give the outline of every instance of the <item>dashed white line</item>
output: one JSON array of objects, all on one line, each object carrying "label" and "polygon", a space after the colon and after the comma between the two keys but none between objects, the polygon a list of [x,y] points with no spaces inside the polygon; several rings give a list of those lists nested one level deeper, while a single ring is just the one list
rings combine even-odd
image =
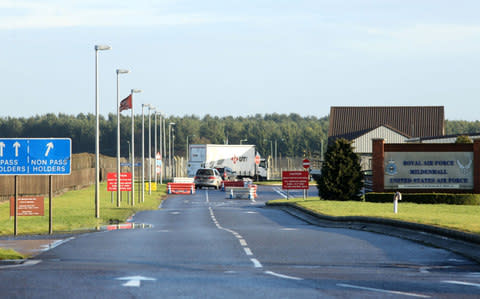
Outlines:
[{"label": "dashed white line", "polygon": [[376,292],[400,295],[422,298],[430,298],[430,296],[426,295],[397,291],[381,289],[365,287],[354,285],[338,283],[337,286],[346,288],[350,288],[363,290]]},{"label": "dashed white line", "polygon": [[255,268],[261,268],[263,267],[261,263],[256,259],[254,258],[249,259],[251,260],[254,265]]},{"label": "dashed white line", "polygon": [[243,239],[239,239],[239,241],[242,247],[243,246],[248,246],[246,241]]},{"label": "dashed white line", "polygon": [[250,248],[246,247],[245,249],[244,247],[244,250],[246,254],[246,255],[251,256],[253,255],[252,250],[251,252]]}]

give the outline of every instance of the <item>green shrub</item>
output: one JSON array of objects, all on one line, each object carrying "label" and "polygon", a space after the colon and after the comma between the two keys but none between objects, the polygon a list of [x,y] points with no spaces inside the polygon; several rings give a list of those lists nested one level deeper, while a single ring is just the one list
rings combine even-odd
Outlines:
[{"label": "green shrub", "polygon": [[[480,205],[480,194],[471,194],[461,193],[457,194],[449,193],[402,193],[402,201],[415,203],[422,204],[442,204],[465,205]],[[393,202],[394,192],[378,193],[372,193],[374,192],[365,194],[365,202]]]},{"label": "green shrub", "polygon": [[358,155],[353,151],[352,142],[341,138],[336,140],[328,146],[320,176],[315,177],[320,197],[326,200],[338,200],[342,201],[357,200],[361,200],[360,195],[360,191],[363,185],[362,181],[363,177],[360,166]]}]

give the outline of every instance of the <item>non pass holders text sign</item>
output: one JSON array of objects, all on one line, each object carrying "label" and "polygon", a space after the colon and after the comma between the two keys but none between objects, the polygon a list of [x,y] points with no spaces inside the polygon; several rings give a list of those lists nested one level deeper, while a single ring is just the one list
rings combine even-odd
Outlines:
[{"label": "non pass holders text sign", "polygon": [[71,172],[71,138],[0,138],[0,175],[69,175]]}]

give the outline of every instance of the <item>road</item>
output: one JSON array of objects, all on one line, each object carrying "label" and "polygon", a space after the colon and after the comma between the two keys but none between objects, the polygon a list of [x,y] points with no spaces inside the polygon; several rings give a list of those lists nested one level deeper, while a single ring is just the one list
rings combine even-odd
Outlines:
[{"label": "road", "polygon": [[225,199],[225,193],[214,190],[198,190],[195,195],[174,195],[165,200],[159,210],[142,212],[134,216],[134,222],[152,225],[144,229],[105,231],[76,236],[53,249],[41,254],[24,266],[0,266],[0,293],[3,298],[241,298],[406,298],[476,298],[480,297],[480,265],[448,251],[430,247],[397,238],[362,231],[312,226],[279,210],[265,207],[264,201],[281,197],[278,187],[260,186],[257,201]]}]

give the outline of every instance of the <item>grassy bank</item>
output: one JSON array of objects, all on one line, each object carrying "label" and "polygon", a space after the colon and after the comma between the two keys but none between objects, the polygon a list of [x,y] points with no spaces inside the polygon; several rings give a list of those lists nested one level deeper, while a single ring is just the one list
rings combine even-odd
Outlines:
[{"label": "grassy bank", "polygon": [[[320,200],[318,198],[298,199],[291,199],[287,202],[295,202],[301,206],[321,214],[333,216],[364,216],[386,218],[438,226],[467,232],[480,234],[480,206],[460,205],[432,204],[399,203],[399,209],[397,214],[393,214],[393,203],[375,203],[352,201],[330,201]],[[271,202],[285,202],[288,200],[277,200]]]},{"label": "grassy bank", "polygon": [[[106,191],[106,184],[100,184],[100,218],[95,218],[95,186],[93,185],[84,189],[67,192],[60,196],[53,198],[52,203],[52,212],[53,232],[68,232],[78,230],[86,230],[107,224],[114,223],[123,222],[131,215],[142,210],[152,210],[157,208],[160,204],[160,200],[165,194],[165,186],[159,186],[159,191],[152,191],[151,196],[145,191],[145,201],[142,203],[138,203],[139,197],[137,192],[135,196],[136,202],[134,207],[127,203],[127,197],[126,192],[123,193],[121,207],[116,207],[116,196],[115,192],[112,203],[111,192]],[[49,212],[48,197],[44,199],[45,212],[44,216],[18,216],[17,234],[48,234],[49,220]],[[0,235],[13,235],[14,223],[14,217],[10,217],[10,207],[9,202],[4,202],[0,204]]]}]

